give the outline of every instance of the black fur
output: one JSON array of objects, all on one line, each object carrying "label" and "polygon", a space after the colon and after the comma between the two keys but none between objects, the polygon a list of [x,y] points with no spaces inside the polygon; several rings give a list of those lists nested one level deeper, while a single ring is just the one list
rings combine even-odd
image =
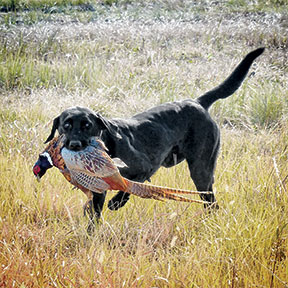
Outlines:
[{"label": "black fur", "polygon": [[[216,100],[228,97],[238,89],[247,74],[250,67],[255,59],[264,52],[264,47],[253,51],[246,56],[227,79],[222,84],[195,100],[190,99],[163,104],[136,115],[129,119],[115,119],[109,120],[100,115],[86,108],[76,107],[65,110],[61,115],[55,118],[50,136],[47,141],[53,139],[56,129],[61,134],[65,134],[67,139],[66,148],[73,150],[80,150],[86,147],[89,143],[91,136],[101,136],[109,151],[111,157],[117,157],[124,161],[128,167],[120,169],[121,174],[128,179],[141,182],[148,180],[161,166],[170,167],[186,160],[189,168],[191,177],[196,185],[198,191],[212,191],[213,177],[220,141],[220,134],[219,129],[208,113],[208,109]],[[117,195],[109,201],[108,207],[112,210],[116,210],[124,205],[129,200],[129,194],[119,191]],[[106,194],[97,197],[93,203],[96,214],[100,215]],[[200,195],[204,200],[208,201],[216,208],[214,194]]]}]

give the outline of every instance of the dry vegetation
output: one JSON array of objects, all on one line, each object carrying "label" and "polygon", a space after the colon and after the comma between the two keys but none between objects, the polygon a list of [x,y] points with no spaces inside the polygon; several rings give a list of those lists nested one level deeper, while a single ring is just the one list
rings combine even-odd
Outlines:
[{"label": "dry vegetation", "polygon": [[[149,1],[7,1],[0,1],[0,174],[0,287],[220,287],[287,287],[288,283],[288,104],[288,32],[288,19],[286,1]],[[128,204],[116,213],[104,208],[102,220],[92,236],[86,234],[87,220],[81,213],[86,197],[72,188],[56,170],[50,170],[40,184],[35,180],[31,169],[50,130],[52,118],[64,109],[73,105],[87,106],[110,117],[126,117],[160,103],[187,98],[195,98],[222,81],[248,51],[266,45],[266,51],[255,63],[248,78],[236,94],[228,99],[216,102],[210,112],[222,129],[222,144],[215,177],[215,190],[221,208],[215,213],[207,214],[201,206],[132,198]],[[151,181],[156,184],[193,189],[186,164],[182,164],[174,168],[159,170]]]}]

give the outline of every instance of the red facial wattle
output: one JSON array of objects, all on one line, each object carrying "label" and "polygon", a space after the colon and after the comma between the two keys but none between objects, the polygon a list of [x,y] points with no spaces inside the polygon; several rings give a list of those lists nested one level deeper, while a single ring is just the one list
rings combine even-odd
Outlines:
[{"label": "red facial wattle", "polygon": [[39,165],[35,165],[33,168],[33,172],[35,176],[36,175],[37,176],[41,170],[40,166]]}]

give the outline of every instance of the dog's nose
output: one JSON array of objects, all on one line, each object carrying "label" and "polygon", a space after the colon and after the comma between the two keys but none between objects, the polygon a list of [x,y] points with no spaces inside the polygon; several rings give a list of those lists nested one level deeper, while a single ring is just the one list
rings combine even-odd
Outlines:
[{"label": "dog's nose", "polygon": [[82,145],[81,141],[75,140],[71,140],[73,141],[70,141],[68,148],[69,149],[74,151],[78,151],[81,150],[82,146]]}]

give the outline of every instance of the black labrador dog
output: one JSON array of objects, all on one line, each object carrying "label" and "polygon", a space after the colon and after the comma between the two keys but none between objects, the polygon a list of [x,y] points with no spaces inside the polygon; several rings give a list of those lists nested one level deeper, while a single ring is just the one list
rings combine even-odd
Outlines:
[{"label": "black labrador dog", "polygon": [[[148,180],[158,170],[160,166],[171,167],[185,160],[188,164],[191,177],[195,184],[198,191],[212,191],[213,177],[220,141],[220,134],[218,126],[211,118],[208,112],[209,107],[217,100],[230,96],[239,88],[254,60],[263,53],[264,48],[260,48],[249,53],[240,63],[226,80],[218,86],[195,100],[189,99],[160,105],[136,115],[129,119],[108,119],[86,108],[76,107],[67,109],[54,119],[51,133],[45,143],[49,141],[54,137],[56,130],[61,134],[65,134],[67,140],[65,146],[69,149],[76,151],[83,149],[88,145],[92,136],[100,136],[108,148],[110,156],[120,158],[128,165],[124,168],[120,168],[121,174],[128,179],[141,182]],[[119,191],[109,202],[108,207],[112,210],[116,210],[125,205],[129,198],[129,194]],[[94,193],[93,204],[96,216],[100,217],[106,195]],[[201,195],[202,199],[211,203],[210,207],[217,207],[215,197],[213,193]]]}]

